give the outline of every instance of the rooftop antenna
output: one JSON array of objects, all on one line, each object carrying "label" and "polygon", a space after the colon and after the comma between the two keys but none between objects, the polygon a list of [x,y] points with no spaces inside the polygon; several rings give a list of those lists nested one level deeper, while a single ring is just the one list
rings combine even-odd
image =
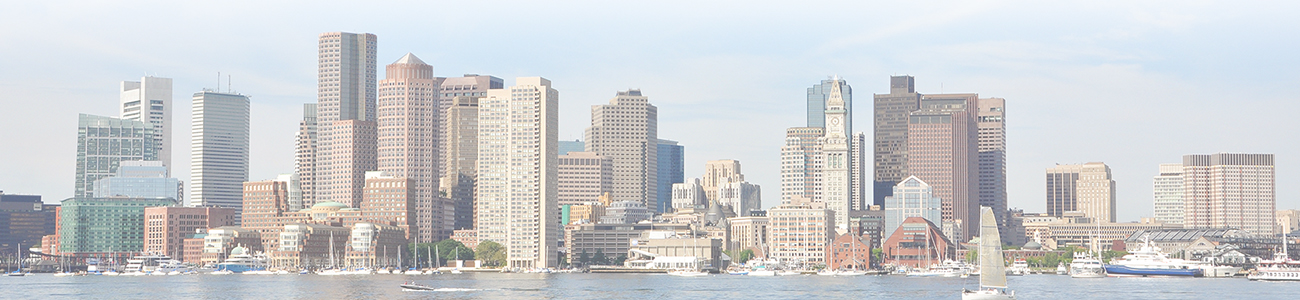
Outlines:
[{"label": "rooftop antenna", "polygon": [[213,88],[219,90],[220,82],[220,72],[216,72],[218,73],[217,80],[217,85]]},{"label": "rooftop antenna", "polygon": [[227,80],[228,87],[226,92],[229,93],[231,93],[231,76],[232,75],[228,74],[228,82]]}]

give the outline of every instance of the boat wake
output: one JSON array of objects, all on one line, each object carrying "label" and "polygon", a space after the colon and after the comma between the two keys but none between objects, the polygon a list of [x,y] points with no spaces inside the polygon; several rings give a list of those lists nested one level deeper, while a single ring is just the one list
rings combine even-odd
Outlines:
[{"label": "boat wake", "polygon": [[422,289],[415,289],[405,288],[402,290],[409,291],[432,292],[465,292],[482,291],[482,289],[458,288],[439,288],[426,290]]}]

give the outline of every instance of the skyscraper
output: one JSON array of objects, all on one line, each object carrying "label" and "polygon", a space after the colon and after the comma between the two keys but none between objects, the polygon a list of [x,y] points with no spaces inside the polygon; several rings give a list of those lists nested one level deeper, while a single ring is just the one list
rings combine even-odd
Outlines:
[{"label": "skyscraper", "polygon": [[1086,164],[1066,165],[1057,165],[1047,169],[1047,198],[1048,214],[1052,216],[1063,216],[1065,212],[1077,211],[1082,213],[1086,217],[1103,222],[1115,222],[1115,184],[1108,166],[1100,162],[1091,162]]},{"label": "skyscraper", "polygon": [[1006,177],[1006,144],[1005,137],[1006,133],[1004,120],[1005,114],[1005,100],[1001,98],[983,98],[978,100],[977,124],[978,128],[978,172],[979,176],[978,191],[979,205],[990,207],[997,217],[999,226],[999,232],[1008,232]]},{"label": "skyscraper", "polygon": [[1156,220],[1170,224],[1183,224],[1184,220],[1184,203],[1183,196],[1184,192],[1183,171],[1183,165],[1174,163],[1176,164],[1159,164],[1159,173],[1153,179],[1153,196],[1154,216]]},{"label": "skyscraper", "polygon": [[717,194],[718,187],[723,184],[731,182],[744,181],[744,177],[741,171],[741,166],[738,160],[723,159],[725,160],[719,160],[707,161],[706,163],[704,175],[701,179],[701,184],[704,189],[709,204],[718,199]]},{"label": "skyscraper", "polygon": [[310,103],[303,106],[303,117],[299,124],[300,128],[296,135],[295,148],[295,173],[299,181],[300,193],[297,203],[291,203],[290,207],[294,209],[308,208],[315,204],[316,170],[318,134],[317,121],[317,104]]},{"label": "skyscraper", "polygon": [[874,170],[873,205],[884,205],[884,199],[892,193],[892,187],[910,174],[908,170],[908,129],[909,115],[919,109],[921,95],[915,91],[914,80],[913,76],[890,76],[890,94],[874,94],[874,137],[873,158]]},{"label": "skyscraper", "polygon": [[657,108],[648,102],[648,97],[643,96],[640,90],[619,91],[608,105],[592,105],[591,126],[585,130],[585,150],[613,159],[614,169],[613,201],[635,201],[645,204],[650,211],[658,211],[657,164],[658,139],[657,134]]},{"label": "skyscraper", "polygon": [[94,184],[96,180],[116,175],[121,161],[158,161],[157,151],[158,151],[156,136],[153,131],[154,125],[145,122],[84,114],[79,114],[77,159],[74,198],[91,198],[94,194]]},{"label": "skyscraper", "polygon": [[558,156],[558,205],[580,205],[597,201],[599,197],[613,190],[613,163],[611,158],[598,155],[593,152],[571,152],[567,154]]},{"label": "skyscraper", "polygon": [[656,160],[658,165],[657,170],[657,203],[658,213],[666,213],[672,211],[672,198],[671,194],[673,184],[684,182],[684,147],[680,145],[675,141],[659,139],[658,143],[657,158]]},{"label": "skyscraper", "polygon": [[439,145],[435,144],[435,138],[440,135],[440,118],[438,96],[440,89],[432,74],[432,67],[412,54],[408,53],[392,64],[387,65],[385,79],[379,82],[378,99],[376,107],[378,112],[378,145],[377,149],[378,170],[396,177],[410,180],[416,206],[416,233],[422,241],[435,241],[450,237],[454,222],[440,217],[451,212],[447,208],[451,203],[436,194],[440,178],[441,162],[436,156]]},{"label": "skyscraper", "polygon": [[162,161],[170,175],[172,162],[171,140],[172,90],[172,79],[168,78],[145,76],[139,81],[121,81],[120,98],[120,118],[126,120],[133,120],[153,124],[153,138],[156,142],[158,161]]},{"label": "skyscraper", "polygon": [[786,130],[785,144],[781,149],[781,203],[787,203],[798,198],[821,201],[821,195],[822,155],[822,139],[826,129],[819,127],[793,127]]},{"label": "skyscraper", "polygon": [[476,229],[479,241],[494,241],[506,246],[508,267],[528,268],[557,266],[556,254],[558,239],[558,166],[557,160],[559,92],[552,88],[549,80],[539,77],[522,77],[516,79],[516,85],[503,89],[493,89],[480,101],[479,120],[479,145]]},{"label": "skyscraper", "polygon": [[862,132],[858,132],[851,135],[849,142],[850,162],[849,166],[850,176],[850,194],[849,199],[852,210],[868,210],[872,204],[866,180],[868,177],[866,169],[867,160],[866,153],[866,140],[867,136]]},{"label": "skyscraper", "polygon": [[377,169],[376,128],[376,61],[377,37],[372,34],[360,34],[337,32],[320,34],[318,49],[318,105],[317,109],[318,135],[314,181],[314,202],[333,201],[356,207],[361,199],[365,172]]},{"label": "skyscraper", "polygon": [[1275,175],[1273,154],[1254,154],[1219,153],[1203,155],[1183,155],[1184,209],[1184,227],[1189,228],[1237,228],[1261,235],[1272,236],[1275,232]]},{"label": "skyscraper", "polygon": [[194,94],[192,102],[191,157],[191,195],[187,206],[214,206],[234,208],[242,207],[243,182],[248,181],[249,165],[250,101],[248,97],[240,94],[203,91]]},{"label": "skyscraper", "polygon": [[443,171],[439,186],[440,194],[450,200],[454,207],[454,230],[473,229],[475,225],[475,214],[474,191],[479,138],[478,113],[481,96],[453,96],[452,104],[445,111],[442,136],[446,142],[442,144]]},{"label": "skyscraper", "polygon": [[846,231],[848,222],[848,213],[852,206],[850,200],[852,193],[851,177],[850,173],[851,155],[848,135],[850,128],[847,123],[846,117],[847,113],[846,101],[841,96],[841,88],[838,80],[830,82],[831,88],[825,110],[826,127],[825,136],[821,139],[823,158],[821,181],[822,181],[822,197],[828,209],[834,211],[834,223]]},{"label": "skyscraper", "polygon": [[978,228],[978,193],[977,151],[978,131],[976,122],[977,94],[938,94],[923,96],[918,110],[910,114],[907,126],[907,172],[929,184],[934,190],[934,195],[942,200],[943,216],[943,227],[946,235],[955,240],[965,240],[977,235]]}]

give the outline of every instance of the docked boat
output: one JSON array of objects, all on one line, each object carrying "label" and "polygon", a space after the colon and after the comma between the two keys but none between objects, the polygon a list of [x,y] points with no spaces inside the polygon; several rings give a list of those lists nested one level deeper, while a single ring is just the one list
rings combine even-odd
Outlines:
[{"label": "docked boat", "polygon": [[1008,288],[1004,260],[1001,247],[1001,243],[996,221],[992,209],[988,207],[981,207],[979,254],[980,268],[982,272],[978,290],[962,290],[962,300],[1015,299],[1014,292]]},{"label": "docked boat", "polygon": [[959,277],[963,275],[968,275],[973,272],[973,267],[963,262],[958,261],[946,260],[940,265],[933,265],[928,269],[916,269],[908,272],[907,277]]},{"label": "docked boat", "polygon": [[1032,272],[1026,260],[1024,259],[1017,259],[1013,262],[1011,267],[1007,268],[1006,275],[1011,276],[1021,276],[1029,274]]},{"label": "docked boat", "polygon": [[751,272],[747,271],[742,271],[736,270],[738,271],[729,271],[728,274],[731,275],[747,275]]},{"label": "docked boat", "polygon": [[1055,274],[1060,275],[1066,275],[1068,274],[1068,270],[1064,263],[1065,262],[1059,262],[1057,267],[1055,271]]},{"label": "docked boat", "polygon": [[802,273],[798,271],[789,270],[785,270],[783,271],[779,271],[775,273],[778,276],[792,276],[801,275]]},{"label": "docked boat", "polygon": [[1103,264],[1100,260],[1084,254],[1075,254],[1076,258],[1071,262],[1069,269],[1069,275],[1073,278],[1102,278],[1107,276]]},{"label": "docked boat", "polygon": [[230,254],[226,260],[216,265],[216,271],[212,272],[214,274],[218,271],[228,271],[231,273],[239,273],[264,271],[266,267],[264,258],[255,256],[249,252],[247,248],[241,246],[237,246],[230,251]]},{"label": "docked boat", "polygon": [[690,269],[678,269],[676,270],[672,270],[667,273],[669,275],[683,277],[700,277],[709,275],[709,273],[698,270]]},{"label": "docked boat", "polygon": [[1250,280],[1267,281],[1300,281],[1300,261],[1291,260],[1288,253],[1285,238],[1283,238],[1282,252],[1274,254],[1273,260],[1263,260],[1259,262],[1259,267],[1246,277]]},{"label": "docked boat", "polygon": [[1204,277],[1201,263],[1191,262],[1180,259],[1171,259],[1164,253],[1160,252],[1160,248],[1150,244],[1150,239],[1144,236],[1144,242],[1139,249],[1131,252],[1121,258],[1113,259],[1111,263],[1103,266],[1109,277],[1146,277],[1150,276],[1169,277]]}]

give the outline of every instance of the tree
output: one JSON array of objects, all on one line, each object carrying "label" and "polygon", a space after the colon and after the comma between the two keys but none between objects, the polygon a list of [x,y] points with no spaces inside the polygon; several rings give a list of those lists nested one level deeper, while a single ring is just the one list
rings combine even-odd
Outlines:
[{"label": "tree", "polygon": [[461,242],[451,239],[447,239],[435,243],[440,261],[448,261],[457,259],[466,260],[471,260],[475,259],[475,255],[474,251],[465,246]]},{"label": "tree", "polygon": [[620,254],[615,258],[616,259],[612,262],[616,265],[623,265],[627,258],[626,254]]},{"label": "tree", "polygon": [[507,257],[506,248],[501,244],[491,241],[483,241],[479,243],[474,256],[483,261],[485,265],[494,267],[505,266]]},{"label": "tree", "polygon": [[608,257],[603,253],[603,249],[598,249],[594,255],[592,265],[610,265],[611,263]]},{"label": "tree", "polygon": [[977,262],[978,260],[978,249],[969,249],[967,253],[965,259],[969,262]]},{"label": "tree", "polygon": [[583,249],[578,258],[577,262],[581,265],[585,266],[591,264],[592,260],[590,254],[586,252],[588,251],[585,249]]},{"label": "tree", "polygon": [[735,258],[735,261],[742,264],[746,262],[754,257],[754,253],[752,249],[747,249],[740,252],[739,256]]},{"label": "tree", "polygon": [[881,248],[874,248],[871,250],[873,261],[880,262],[884,261],[884,256],[883,249]]}]

